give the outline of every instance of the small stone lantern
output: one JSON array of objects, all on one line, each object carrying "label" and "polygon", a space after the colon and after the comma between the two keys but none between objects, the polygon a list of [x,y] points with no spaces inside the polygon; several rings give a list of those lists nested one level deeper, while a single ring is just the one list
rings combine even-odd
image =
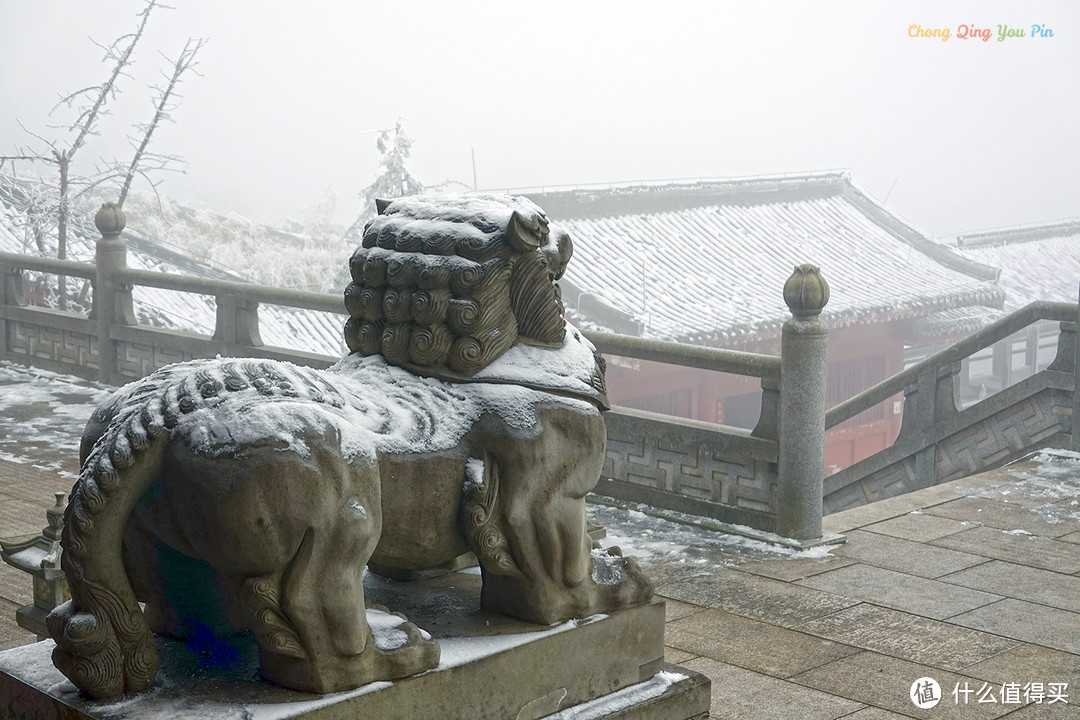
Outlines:
[{"label": "small stone lantern", "polygon": [[70,599],[70,593],[60,563],[61,551],[60,540],[64,522],[65,492],[55,492],[55,505],[46,511],[47,525],[39,535],[25,538],[0,539],[0,557],[8,564],[31,575],[33,579],[33,604],[21,607],[16,612],[16,620],[19,626],[33,633],[41,640],[48,637],[45,619],[51,610]]}]

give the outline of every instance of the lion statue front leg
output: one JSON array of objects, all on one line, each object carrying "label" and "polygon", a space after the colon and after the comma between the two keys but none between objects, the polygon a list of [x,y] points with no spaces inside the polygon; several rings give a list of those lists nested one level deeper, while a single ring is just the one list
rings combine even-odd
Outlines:
[{"label": "lion statue front leg", "polygon": [[603,465],[606,431],[600,412],[582,412],[554,405],[540,413],[538,433],[490,436],[483,444],[482,466],[475,458],[468,472],[461,520],[471,546],[480,561],[483,577],[482,608],[544,625],[606,612],[648,601],[654,590],[634,560],[594,548],[586,529],[585,496],[595,486]]}]

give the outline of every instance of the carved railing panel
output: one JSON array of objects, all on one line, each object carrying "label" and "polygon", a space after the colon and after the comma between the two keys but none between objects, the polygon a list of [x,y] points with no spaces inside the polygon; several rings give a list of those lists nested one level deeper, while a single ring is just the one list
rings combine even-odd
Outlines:
[{"label": "carved railing panel", "polygon": [[774,441],[754,437],[747,431],[626,408],[614,408],[606,416],[608,442],[606,461],[597,493],[623,500],[770,530],[774,515],[773,494],[777,480],[776,467],[779,445]]}]

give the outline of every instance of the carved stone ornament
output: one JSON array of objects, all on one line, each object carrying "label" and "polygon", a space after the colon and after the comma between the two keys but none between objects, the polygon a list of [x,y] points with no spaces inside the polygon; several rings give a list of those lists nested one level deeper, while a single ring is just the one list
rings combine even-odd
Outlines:
[{"label": "carved stone ornament", "polygon": [[562,273],[573,249],[567,234],[551,233],[546,215],[528,199],[503,196],[470,196],[447,198],[406,198],[379,204],[380,214],[366,225],[361,245],[350,258],[352,281],[344,293],[350,317],[344,333],[349,350],[367,355],[382,354],[389,362],[427,374],[460,379],[477,373],[519,341],[558,348],[565,334],[561,297],[554,281]]},{"label": "carved stone ornament", "polygon": [[441,651],[428,634],[396,614],[375,627],[366,618],[362,577],[366,566],[408,571],[444,566],[471,550],[482,564],[482,608],[544,625],[646,602],[653,590],[632,560],[594,548],[586,532],[584,495],[596,485],[605,455],[603,367],[591,344],[563,321],[555,282],[569,258],[570,244],[527,199],[470,196],[456,199],[405,198],[383,205],[351,262],[347,340],[354,351],[326,372],[268,360],[219,358],[171,365],[117,391],[93,413],[81,440],[81,471],[65,514],[62,561],[73,599],[48,615],[55,665],[78,686],[99,700],[151,688],[159,662],[152,632],[183,639],[208,631],[217,637],[250,630],[258,643],[262,676],[287,687],[324,694],[435,668]]},{"label": "carved stone ornament", "polygon": [[107,202],[99,209],[95,216],[95,224],[99,232],[104,236],[115,236],[120,234],[126,226],[126,215],[116,203],[111,202]]},{"label": "carved stone ornament", "polygon": [[785,301],[794,316],[798,318],[809,318],[818,316],[828,302],[830,294],[830,289],[828,284],[822,276],[818,267],[811,264],[803,264],[796,267],[784,286],[783,295]]}]

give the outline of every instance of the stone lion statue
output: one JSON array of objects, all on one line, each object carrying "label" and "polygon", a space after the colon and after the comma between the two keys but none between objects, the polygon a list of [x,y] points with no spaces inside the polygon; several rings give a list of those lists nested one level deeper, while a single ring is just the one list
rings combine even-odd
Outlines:
[{"label": "stone lion statue", "polygon": [[605,448],[603,363],[590,344],[564,322],[557,283],[573,246],[528,199],[472,195],[464,198],[405,198],[381,204],[350,264],[353,281],[346,290],[348,355],[326,372],[268,360],[219,358],[171,365],[120,389],[94,412],[81,440],[81,470],[66,511],[62,561],[73,599],[48,616],[56,667],[98,700],[149,689],[158,669],[153,632],[183,639],[199,632],[252,632],[259,645],[261,674],[280,685],[311,692],[333,692],[421,672],[439,664],[439,646],[429,635],[398,615],[364,608],[364,569],[415,571],[443,566],[471,550],[481,564],[483,608],[544,625],[646,602],[653,590],[632,560],[593,547],[586,532],[584,498],[599,479]]}]

